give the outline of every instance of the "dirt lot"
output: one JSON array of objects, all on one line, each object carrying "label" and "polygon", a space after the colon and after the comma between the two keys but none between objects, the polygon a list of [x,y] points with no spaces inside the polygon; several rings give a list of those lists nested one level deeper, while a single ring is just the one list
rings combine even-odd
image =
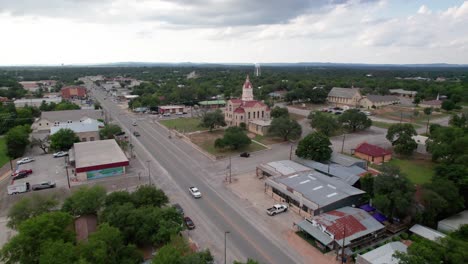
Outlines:
[{"label": "dirt lot", "polygon": [[303,218],[291,211],[277,215],[273,217],[269,216],[265,213],[265,210],[277,202],[264,193],[264,181],[257,178],[254,172],[233,176],[233,183],[227,185],[229,189],[239,197],[248,201],[258,214],[258,221],[265,225],[277,236],[279,240],[286,240],[291,247],[304,258],[304,263],[331,263],[337,263],[334,256],[330,255],[323,255],[320,251],[298,236],[293,228],[293,223],[301,222]]}]

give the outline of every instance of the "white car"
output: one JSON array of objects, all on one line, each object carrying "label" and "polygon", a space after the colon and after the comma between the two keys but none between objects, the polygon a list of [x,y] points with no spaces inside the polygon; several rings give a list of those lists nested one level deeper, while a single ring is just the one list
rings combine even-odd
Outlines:
[{"label": "white car", "polygon": [[55,158],[61,157],[68,156],[68,152],[62,151],[60,151],[53,154],[54,159]]},{"label": "white car", "polygon": [[184,113],[182,112],[177,112],[176,115],[184,115]]},{"label": "white car", "polygon": [[29,157],[25,157],[17,161],[18,166],[19,164],[23,164],[27,163],[32,162],[35,160]]},{"label": "white car", "polygon": [[191,194],[194,198],[201,198],[202,195],[201,194],[199,190],[197,189],[199,188],[194,187],[190,187],[189,190]]}]

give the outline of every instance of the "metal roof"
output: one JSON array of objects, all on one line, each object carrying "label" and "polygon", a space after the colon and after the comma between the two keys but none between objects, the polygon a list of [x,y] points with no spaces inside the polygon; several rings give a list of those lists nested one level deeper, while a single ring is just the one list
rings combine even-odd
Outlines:
[{"label": "metal roof", "polygon": [[218,105],[220,104],[225,105],[226,103],[226,101],[224,100],[212,100],[208,101],[201,101],[197,104],[202,105]]},{"label": "metal roof", "polygon": [[332,152],[332,154],[330,160],[331,161],[334,163],[336,163],[345,166],[350,166],[355,165],[360,167],[364,169],[367,167],[367,162],[364,160],[353,157],[347,155],[341,154],[337,152]]},{"label": "metal roof", "polygon": [[289,160],[280,160],[282,161],[277,161],[266,163],[259,165],[259,169],[265,170],[274,174],[274,175],[278,175],[283,176],[305,171],[310,171],[311,169],[296,162]]},{"label": "metal roof", "polygon": [[397,241],[398,242],[391,242],[377,248],[364,254],[357,257],[366,260],[370,264],[397,264],[399,263],[398,259],[393,258],[393,254],[397,251],[407,253],[407,246],[401,242]]},{"label": "metal roof", "polygon": [[414,226],[409,229],[409,231],[420,236],[432,241],[436,241],[440,238],[444,238],[446,235],[428,227],[417,224],[414,225]]},{"label": "metal roof", "polygon": [[76,121],[81,120],[87,118],[98,119],[103,118],[103,111],[101,110],[65,110],[63,111],[46,111],[41,113],[41,119],[49,120],[49,121],[53,122],[57,121],[61,122],[72,121]]},{"label": "metal roof", "polygon": [[306,219],[296,224],[301,228],[301,229],[312,236],[324,245],[329,245],[333,240],[330,236],[326,234],[321,230],[317,227],[312,224],[309,220]]},{"label": "metal roof", "polygon": [[400,101],[400,99],[398,97],[390,95],[367,95],[366,98],[370,101],[374,103],[383,102],[387,102]]},{"label": "metal roof", "polygon": [[466,210],[459,213],[442,220],[438,222],[438,230],[443,231],[454,231],[458,229],[463,225],[468,224],[468,210]]},{"label": "metal roof", "polygon": [[311,160],[299,159],[298,157],[297,161],[302,164],[325,174],[336,177],[342,180],[350,185],[354,185],[360,179],[360,175],[368,171],[356,166],[352,166],[348,167],[337,164],[326,164],[318,162]]},{"label": "metal roof", "polygon": [[[306,199],[321,207],[329,205],[346,198],[356,195],[364,194],[365,192],[349,185],[341,180],[336,178],[327,176],[321,173],[314,171],[307,172],[302,172],[286,177],[280,177],[272,179],[268,179],[267,182],[271,181],[286,186],[286,189],[280,190],[293,197],[298,195],[294,195],[290,192],[293,191],[299,193]],[[315,205],[310,207],[315,210],[318,209]]]},{"label": "metal roof", "polygon": [[56,133],[61,129],[70,129],[76,133],[97,131],[99,130],[99,126],[103,126],[104,125],[96,120],[89,118],[81,122],[65,123],[60,123],[59,125],[55,125],[50,128],[50,135],[52,135]]},{"label": "metal roof", "polygon": [[359,93],[359,88],[347,88],[333,87],[329,93],[328,96],[337,97],[347,98],[351,98],[357,93]]},{"label": "metal roof", "polygon": [[75,143],[74,146],[75,159],[76,169],[81,168],[95,166],[105,164],[109,164],[123,162],[128,162],[127,158],[117,143],[113,138],[108,140],[102,140],[85,142]]}]

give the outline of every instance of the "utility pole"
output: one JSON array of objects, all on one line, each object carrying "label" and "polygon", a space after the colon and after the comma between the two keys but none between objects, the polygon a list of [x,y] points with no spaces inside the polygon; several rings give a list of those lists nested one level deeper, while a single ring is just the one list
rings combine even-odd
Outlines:
[{"label": "utility pole", "polygon": [[346,222],[344,225],[343,235],[343,239],[341,255],[341,263],[343,264],[344,262],[344,250],[346,234]]},{"label": "utility pole", "polygon": [[232,169],[231,156],[229,156],[229,183],[232,183],[232,176],[231,178],[232,174]]},{"label": "utility pole", "polygon": [[227,256],[227,246],[226,248],[227,234],[231,233],[229,232],[231,231],[225,231],[224,234],[224,264],[228,263],[227,262],[226,260]]},{"label": "utility pole", "polygon": [[149,183],[150,187],[152,185],[151,181],[150,166],[150,160],[145,161],[147,162],[148,170]]},{"label": "utility pole", "polygon": [[68,169],[68,163],[66,166],[66,172],[68,184],[69,189],[71,189],[70,181]]},{"label": "utility pole", "polygon": [[343,155],[344,151],[344,146],[346,134],[343,134],[343,138],[342,143],[341,152]]}]

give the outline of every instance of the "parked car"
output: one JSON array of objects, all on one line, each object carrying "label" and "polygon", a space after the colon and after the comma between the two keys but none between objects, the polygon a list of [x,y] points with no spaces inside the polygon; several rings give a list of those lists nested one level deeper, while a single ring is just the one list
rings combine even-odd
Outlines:
[{"label": "parked car", "polygon": [[68,152],[62,151],[60,151],[53,154],[54,159],[55,158],[61,157],[68,156]]},{"label": "parked car", "polygon": [[26,170],[23,170],[17,171],[13,173],[12,174],[13,180],[15,180],[27,177],[30,174],[32,174],[32,170],[30,169]]},{"label": "parked car", "polygon": [[141,134],[137,131],[134,131],[133,134],[134,136],[139,137],[140,135]]},{"label": "parked car", "polygon": [[31,162],[35,161],[34,160],[34,159],[29,157],[25,157],[17,161],[18,166],[19,164],[23,164]]},{"label": "parked car", "polygon": [[368,111],[364,111],[361,113],[363,113],[367,116],[371,116],[372,114],[372,113]]},{"label": "parked car", "polygon": [[182,112],[177,112],[176,115],[184,115],[184,113]]},{"label": "parked car", "polygon": [[173,204],[173,206],[177,212],[181,214],[182,215],[184,215],[184,211],[182,207],[178,204],[176,203],[177,204]]},{"label": "parked car", "polygon": [[288,207],[287,205],[277,204],[276,204],[272,206],[273,207],[267,209],[267,214],[271,216],[273,216],[280,213],[285,212],[287,211]]},{"label": "parked car", "polygon": [[250,157],[250,153],[246,152],[244,152],[240,154],[240,158],[241,157],[247,158]]},{"label": "parked car", "polygon": [[185,224],[189,230],[191,230],[195,228],[195,224],[194,223],[191,219],[190,217],[184,217],[184,220]]},{"label": "parked car", "polygon": [[169,113],[164,113],[163,116],[165,117],[169,117],[172,115]]},{"label": "parked car", "polygon": [[190,187],[189,190],[191,194],[194,198],[201,198],[201,195],[202,197],[200,190],[199,192],[198,188],[194,187]]},{"label": "parked car", "polygon": [[53,181],[49,181],[47,182],[42,182],[38,184],[32,185],[32,190],[35,191],[45,189],[54,188],[56,187],[56,183]]},{"label": "parked car", "polygon": [[134,126],[138,126],[137,125],[136,121],[133,121],[132,125]]}]

